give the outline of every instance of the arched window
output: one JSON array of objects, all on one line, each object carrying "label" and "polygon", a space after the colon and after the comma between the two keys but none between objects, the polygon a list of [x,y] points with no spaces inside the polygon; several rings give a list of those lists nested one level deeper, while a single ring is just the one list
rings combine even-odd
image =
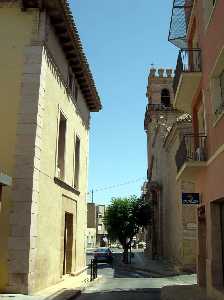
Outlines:
[{"label": "arched window", "polygon": [[161,104],[165,106],[166,107],[170,107],[170,93],[168,89],[163,89],[161,92]]}]

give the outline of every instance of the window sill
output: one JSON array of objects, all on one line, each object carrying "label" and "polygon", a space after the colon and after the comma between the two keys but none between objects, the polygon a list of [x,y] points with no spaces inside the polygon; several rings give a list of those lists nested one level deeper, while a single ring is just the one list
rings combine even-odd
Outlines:
[{"label": "window sill", "polygon": [[54,182],[61,187],[78,195],[80,195],[80,191],[76,188],[71,186],[65,182],[61,179],[57,177],[54,177]]},{"label": "window sill", "polygon": [[223,118],[224,114],[224,110],[221,111],[223,112],[218,113],[220,114],[214,115],[214,118],[213,127],[216,127],[220,120]]}]

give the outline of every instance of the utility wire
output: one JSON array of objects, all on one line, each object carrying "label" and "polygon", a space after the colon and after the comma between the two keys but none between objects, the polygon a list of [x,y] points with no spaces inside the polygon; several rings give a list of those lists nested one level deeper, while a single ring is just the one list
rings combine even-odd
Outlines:
[{"label": "utility wire", "polygon": [[94,194],[95,192],[99,192],[107,190],[115,189],[119,187],[131,184],[139,181],[146,180],[146,177],[141,177],[139,178],[125,182],[118,184],[116,184],[109,186],[95,189],[90,192],[88,192],[88,195],[92,193],[94,190]]}]

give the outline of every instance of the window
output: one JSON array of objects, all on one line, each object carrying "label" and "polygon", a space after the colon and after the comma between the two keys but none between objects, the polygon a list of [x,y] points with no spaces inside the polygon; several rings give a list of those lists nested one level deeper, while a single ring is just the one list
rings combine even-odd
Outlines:
[{"label": "window", "polygon": [[77,187],[79,186],[79,180],[80,164],[80,139],[77,135],[75,141],[75,167],[74,174],[75,172],[74,177],[74,186]]},{"label": "window", "polygon": [[219,78],[220,82],[221,94],[221,99],[223,104],[224,102],[224,69]]},{"label": "window", "polygon": [[75,101],[79,100],[78,99],[78,86],[76,82],[74,85],[74,91],[75,89],[74,93]]},{"label": "window", "polygon": [[72,94],[73,92],[74,82],[74,78],[73,74],[71,70],[69,70],[68,75],[68,86],[71,92]]},{"label": "window", "polygon": [[212,78],[211,83],[211,91],[213,107],[213,111],[215,116],[218,116],[224,109],[224,71],[222,71],[222,72],[219,76],[215,77]]},{"label": "window", "polygon": [[76,83],[74,75],[72,69],[69,69],[68,73],[68,77],[67,84],[70,91],[70,93],[75,100],[76,102],[78,99],[78,84]]},{"label": "window", "polygon": [[64,179],[65,167],[65,153],[66,135],[66,120],[62,113],[60,113],[59,133],[58,138],[58,147],[57,166],[57,174],[56,176],[61,179]]},{"label": "window", "polygon": [[102,229],[102,225],[98,225],[98,231],[101,231]]},{"label": "window", "polygon": [[170,107],[170,93],[168,89],[163,89],[161,92],[161,104],[166,107]]}]

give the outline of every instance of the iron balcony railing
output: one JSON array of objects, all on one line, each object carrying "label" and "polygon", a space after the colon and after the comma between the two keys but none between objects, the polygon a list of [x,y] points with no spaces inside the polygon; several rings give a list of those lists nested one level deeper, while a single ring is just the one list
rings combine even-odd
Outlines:
[{"label": "iron balcony railing", "polygon": [[206,135],[202,134],[195,135],[193,134],[186,134],[188,135],[184,135],[176,154],[175,158],[176,162],[177,170],[179,171],[186,161],[206,161],[207,157],[207,150],[206,152],[207,146],[206,147],[207,142],[207,138]]},{"label": "iron balcony railing", "polygon": [[148,110],[151,111],[172,111],[174,109],[172,105],[167,106],[163,104],[157,104],[149,103],[148,106]]},{"label": "iron balcony railing", "polygon": [[171,15],[169,34],[168,40],[172,43],[179,48],[186,48],[187,44],[187,38],[186,40],[188,28],[194,2],[194,0],[173,0],[172,17]]},{"label": "iron balcony railing", "polygon": [[180,49],[178,57],[177,62],[173,84],[173,88],[175,95],[177,90],[177,89],[180,79],[182,73],[202,72],[201,71],[201,50],[199,49]]}]

